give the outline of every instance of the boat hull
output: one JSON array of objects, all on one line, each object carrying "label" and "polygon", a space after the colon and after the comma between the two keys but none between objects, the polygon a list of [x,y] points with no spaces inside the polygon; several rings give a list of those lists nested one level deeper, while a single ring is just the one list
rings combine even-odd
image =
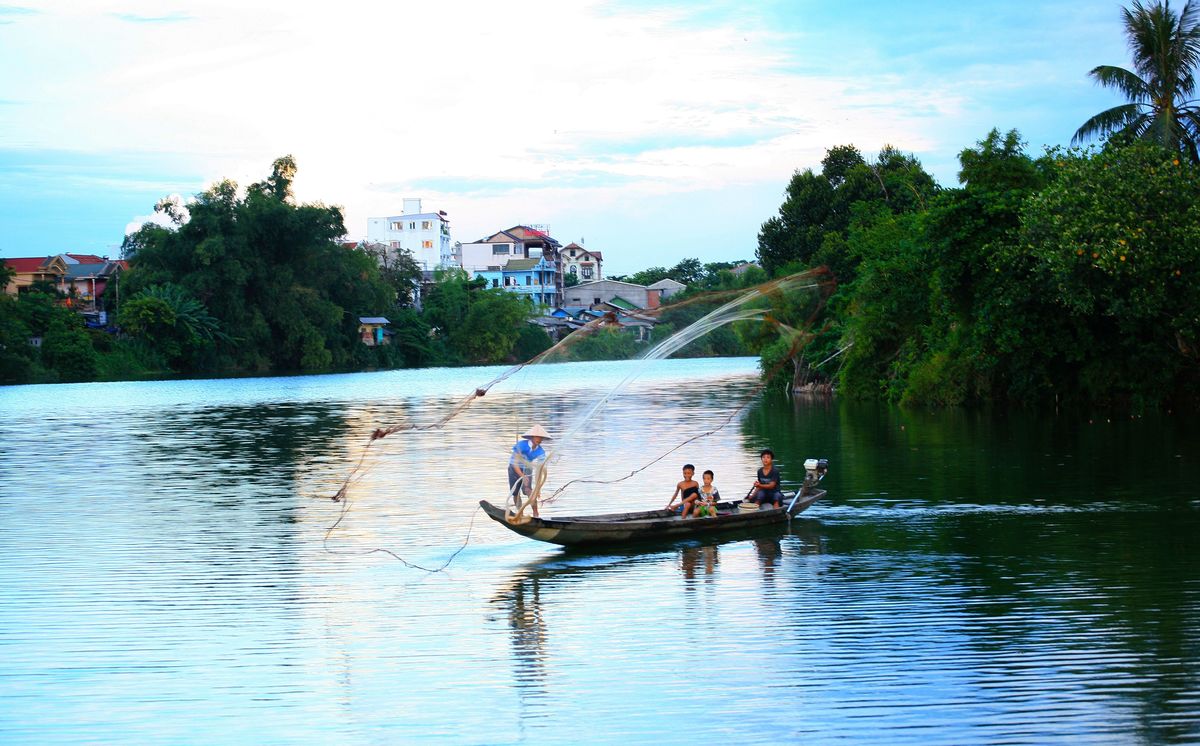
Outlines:
[{"label": "boat hull", "polygon": [[768,508],[750,511],[741,511],[735,503],[720,503],[718,516],[683,519],[670,510],[554,518],[531,518],[523,523],[509,523],[504,508],[496,506],[483,499],[479,504],[490,518],[514,532],[531,539],[566,546],[600,545],[662,539],[680,539],[785,522],[824,496],[827,491],[814,489],[792,501],[789,497],[781,509]]}]

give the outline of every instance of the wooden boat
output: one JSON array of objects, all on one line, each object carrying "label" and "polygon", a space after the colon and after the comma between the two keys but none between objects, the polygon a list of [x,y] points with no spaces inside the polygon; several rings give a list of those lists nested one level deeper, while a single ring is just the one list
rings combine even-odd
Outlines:
[{"label": "wooden boat", "polygon": [[658,539],[679,539],[737,529],[744,529],[788,521],[826,495],[826,490],[816,488],[827,471],[828,461],[811,459],[805,462],[806,476],[803,485],[792,494],[785,494],[781,509],[767,506],[754,510],[745,509],[739,502],[718,502],[716,516],[681,518],[675,511],[664,509],[648,511],[554,518],[528,518],[522,522],[510,522],[511,513],[482,499],[480,505],[488,516],[513,532],[532,539],[565,546],[609,544]]}]

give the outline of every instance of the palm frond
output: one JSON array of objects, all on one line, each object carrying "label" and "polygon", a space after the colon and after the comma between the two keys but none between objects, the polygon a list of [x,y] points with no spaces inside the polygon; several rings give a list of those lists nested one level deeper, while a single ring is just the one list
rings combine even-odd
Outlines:
[{"label": "palm frond", "polygon": [[1181,65],[1190,71],[1200,67],[1200,5],[1189,0],[1185,5],[1179,16],[1178,27],[1178,42],[1180,46],[1179,60]]},{"label": "palm frond", "polygon": [[1143,111],[1142,106],[1136,103],[1117,105],[1090,118],[1080,126],[1072,138],[1072,146],[1098,136],[1105,135],[1115,132],[1126,131],[1137,127],[1139,121],[1148,119],[1149,115]]},{"label": "palm frond", "polygon": [[1088,74],[1102,87],[1118,89],[1128,99],[1132,101],[1148,101],[1151,97],[1151,90],[1149,85],[1135,73],[1120,67],[1108,65],[1101,65],[1092,69]]}]

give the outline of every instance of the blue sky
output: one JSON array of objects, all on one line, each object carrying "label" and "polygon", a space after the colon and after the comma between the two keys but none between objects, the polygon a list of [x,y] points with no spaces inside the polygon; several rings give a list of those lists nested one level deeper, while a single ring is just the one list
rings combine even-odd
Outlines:
[{"label": "blue sky", "polygon": [[1035,154],[1047,145],[1066,144],[1081,121],[1119,101],[1086,78],[1095,64],[1128,64],[1117,2],[814,2],[645,3],[641,2],[376,3],[345,0],[336,4],[255,0],[41,0],[0,2],[0,256],[34,256],[71,251],[117,255],[126,230],[150,218],[160,197],[195,194],[222,177],[246,184],[268,175],[272,159],[289,152],[298,160],[297,197],[344,207],[349,237],[364,236],[367,216],[398,214],[402,197],[422,197],[426,209],[448,212],[455,240],[470,241],[517,223],[548,224],[556,237],[605,252],[607,273],[625,273],[690,257],[711,261],[753,258],[759,225],[774,214],[793,170],[817,166],[827,148],[851,142],[870,155],[886,143],[915,154],[945,186],[956,183],[957,154],[994,128],[1019,130]]}]

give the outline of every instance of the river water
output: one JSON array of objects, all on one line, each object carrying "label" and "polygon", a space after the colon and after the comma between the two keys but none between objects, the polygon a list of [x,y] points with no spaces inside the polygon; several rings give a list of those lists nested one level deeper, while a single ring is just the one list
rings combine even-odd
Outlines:
[{"label": "river water", "polygon": [[[358,460],[374,427],[435,422],[501,369],[419,370],[311,377],[7,387],[0,393],[0,743],[561,743],[565,742],[1138,743],[1200,743],[1200,430],[1190,415],[1119,418],[1058,413],[907,412],[866,403],[794,401],[770,392],[753,398],[754,360],[565,364],[525,368],[439,430],[395,434],[374,444],[345,505],[328,499]],[[656,508],[666,503],[684,460],[713,471],[727,497],[748,489],[761,447],[773,446],[786,481],[799,479],[804,457],[829,457],[828,497],[786,527],[723,539],[579,553],[522,539],[482,516],[476,501],[504,496],[506,455],[516,435],[534,421],[558,434],[549,487],[574,479],[621,482],[575,484],[545,514]],[[639,377],[589,420],[582,414],[631,372]],[[715,432],[657,460],[681,442],[716,428]]]}]

